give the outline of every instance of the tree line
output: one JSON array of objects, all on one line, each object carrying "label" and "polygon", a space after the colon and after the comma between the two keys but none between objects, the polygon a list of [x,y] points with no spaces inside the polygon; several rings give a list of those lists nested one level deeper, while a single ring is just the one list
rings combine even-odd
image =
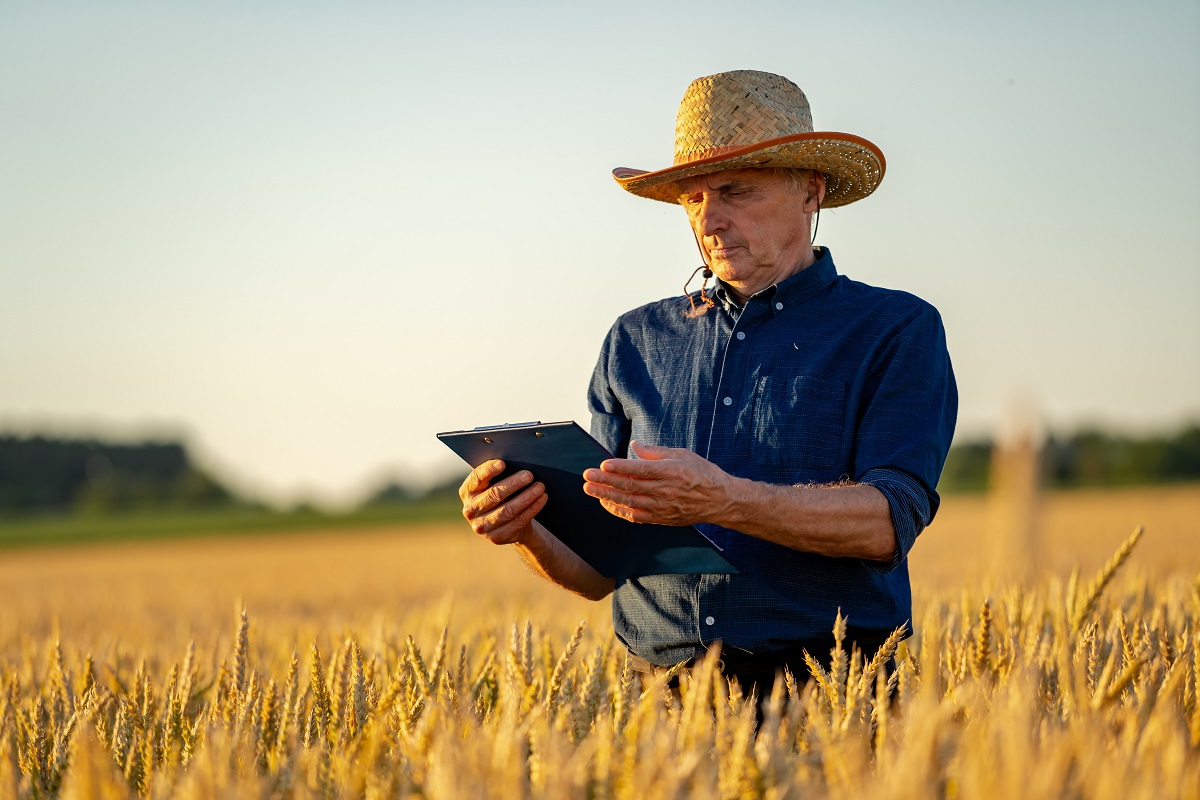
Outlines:
[{"label": "tree line", "polygon": [[[0,435],[0,515],[43,512],[105,513],[152,509],[191,509],[257,505],[239,496],[194,463],[183,443],[164,441],[119,444],[90,438],[64,439],[42,436]],[[1049,488],[1104,487],[1200,480],[1200,425],[1191,425],[1171,435],[1137,437],[1093,429],[1047,436],[1039,454],[1044,486]],[[957,443],[952,447],[938,489],[945,493],[986,491],[995,445],[989,438]],[[424,491],[393,483],[376,492],[365,505],[402,504],[454,498],[460,478],[454,477]]]},{"label": "tree line", "polygon": [[[1172,434],[1133,436],[1091,428],[1068,434],[1050,434],[1042,444],[1039,457],[1043,486],[1050,488],[1112,487],[1200,480],[1200,425],[1192,424]],[[938,489],[944,493],[983,491],[987,489],[995,444],[990,438],[957,443],[952,447]]]},{"label": "tree line", "polygon": [[41,436],[22,437],[0,434],[0,513],[14,513],[48,511],[75,511],[89,513],[106,513],[132,510],[231,506],[241,503],[234,493],[193,463],[184,445],[177,442],[146,442],[130,444],[116,444],[88,438],[60,439]]}]

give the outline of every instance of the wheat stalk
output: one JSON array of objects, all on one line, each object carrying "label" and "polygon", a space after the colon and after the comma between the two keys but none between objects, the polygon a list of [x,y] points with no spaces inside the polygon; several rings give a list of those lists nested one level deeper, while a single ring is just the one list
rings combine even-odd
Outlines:
[{"label": "wheat stalk", "polygon": [[1077,633],[1081,624],[1093,611],[1099,598],[1117,571],[1126,561],[1143,534],[1143,528],[1139,527],[1122,544],[1089,585],[1087,591],[1082,600],[1074,599],[1069,604],[1069,621],[1072,635]]}]

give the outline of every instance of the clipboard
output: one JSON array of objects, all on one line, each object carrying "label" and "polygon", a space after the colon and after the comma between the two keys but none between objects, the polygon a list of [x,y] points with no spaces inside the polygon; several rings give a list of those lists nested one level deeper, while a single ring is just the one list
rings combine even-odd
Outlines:
[{"label": "clipboard", "polygon": [[584,493],[582,472],[614,456],[573,420],[553,423],[527,422],[439,433],[437,437],[473,468],[491,459],[502,459],[506,470],[492,482],[522,470],[528,470],[546,487],[547,503],[535,519],[564,544],[605,577],[618,579],[657,574],[729,574],[739,572],[721,555],[720,548],[693,526],[669,526],[633,523],[610,514],[598,500]]}]

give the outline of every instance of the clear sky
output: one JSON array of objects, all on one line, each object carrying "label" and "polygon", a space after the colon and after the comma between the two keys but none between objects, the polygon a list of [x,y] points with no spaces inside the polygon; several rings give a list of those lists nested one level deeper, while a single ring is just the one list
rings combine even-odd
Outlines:
[{"label": "clear sky", "polygon": [[271,498],[349,499],[386,473],[424,479],[456,466],[434,432],[503,421],[586,419],[585,388],[604,333],[622,310],[678,292],[699,258],[680,209],[624,194],[609,177],[613,167],[659,168],[670,163],[675,109],[690,79],[746,67],[785,74],[806,90],[818,129],[853,132],[879,144],[889,162],[883,186],[865,201],[822,215],[818,238],[850,277],[919,294],[943,312],[961,395],[960,433],[986,432],[1021,397],[1056,428],[1095,422],[1132,429],[1167,428],[1200,417],[1200,13],[1196,2],[645,3],[0,2],[0,429],[182,433],[222,475]]}]

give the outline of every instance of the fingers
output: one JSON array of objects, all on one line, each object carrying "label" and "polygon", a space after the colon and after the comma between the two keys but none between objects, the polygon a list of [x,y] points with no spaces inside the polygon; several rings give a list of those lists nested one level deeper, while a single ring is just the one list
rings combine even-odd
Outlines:
[{"label": "fingers", "polygon": [[628,450],[641,459],[659,460],[666,459],[680,459],[695,455],[692,451],[686,449],[665,447],[646,444],[636,440],[631,440]]},{"label": "fingers", "polygon": [[505,467],[504,462],[499,460],[490,460],[475,468],[465,479],[459,490],[460,499],[466,502],[468,497],[480,491],[489,484],[491,480],[502,472]]},{"label": "fingers", "polygon": [[515,543],[529,529],[534,518],[545,506],[548,500],[544,484],[534,481],[534,476],[526,469],[492,483],[505,469],[504,461],[490,460],[478,466],[464,480],[458,492],[463,503],[462,513],[476,533],[485,536],[495,544]]},{"label": "fingers", "polygon": [[477,534],[484,535],[496,544],[507,544],[518,540],[522,533],[528,529],[534,518],[544,508],[548,498],[543,485],[535,482],[527,489],[493,510],[471,520],[472,527]]},{"label": "fingers", "polygon": [[489,485],[485,482],[478,483],[476,492],[468,494],[465,498],[463,504],[463,514],[469,520],[488,513],[500,506],[533,482],[533,476],[528,470],[522,470],[499,481],[494,484]]},{"label": "fingers", "polygon": [[583,485],[585,493],[600,500],[602,504],[609,503],[632,509],[650,509],[662,507],[662,500],[657,497],[632,491],[626,491],[609,484],[588,482]]},{"label": "fingers", "polygon": [[[704,460],[688,449],[651,446],[634,440],[629,444],[630,453],[637,458],[617,458],[605,460],[596,472],[602,471],[607,474],[623,474],[643,478],[666,478],[677,474],[680,469],[693,465],[698,461]],[[585,480],[604,480],[603,476],[597,475],[591,478],[592,469],[584,472]]]},{"label": "fingers", "polygon": [[657,494],[665,490],[670,491],[672,487],[667,482],[602,470],[590,469],[584,472],[585,486],[585,492],[588,486],[596,486],[609,487],[633,494]]},{"label": "fingers", "polygon": [[655,515],[648,511],[643,509],[635,509],[605,500],[600,501],[603,508],[613,515],[631,522],[640,523],[650,523],[657,522]]},{"label": "fingers", "polygon": [[583,472],[585,493],[596,498],[609,513],[632,522],[672,525],[688,524],[702,518],[702,510],[708,506],[711,486],[716,477],[711,464],[690,451],[674,448],[651,447],[634,442],[630,447],[631,454],[640,457],[632,459],[611,459]]},{"label": "fingers", "polygon": [[664,478],[674,474],[677,468],[672,462],[635,459],[610,459],[603,462],[598,469],[594,467],[584,472],[584,479],[602,482],[607,482],[611,476],[621,475],[644,479],[655,479]]}]

